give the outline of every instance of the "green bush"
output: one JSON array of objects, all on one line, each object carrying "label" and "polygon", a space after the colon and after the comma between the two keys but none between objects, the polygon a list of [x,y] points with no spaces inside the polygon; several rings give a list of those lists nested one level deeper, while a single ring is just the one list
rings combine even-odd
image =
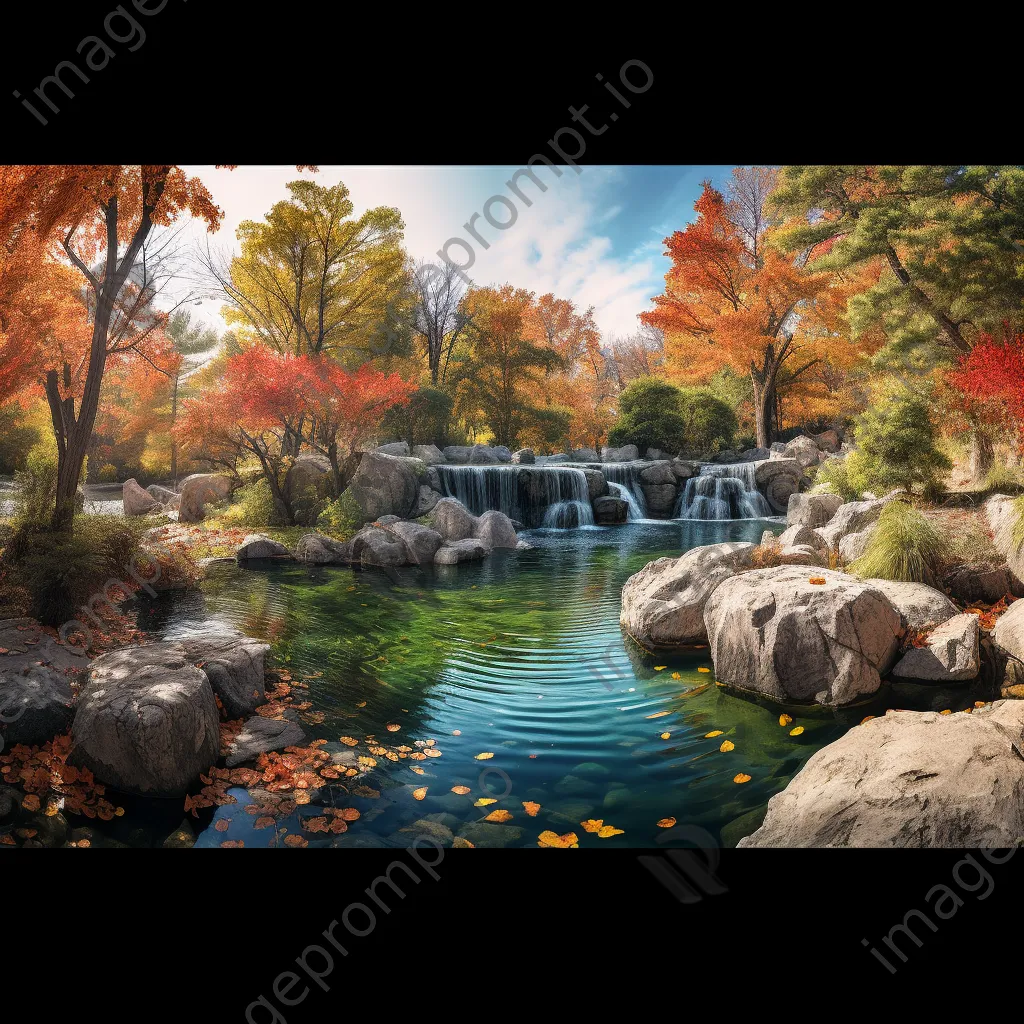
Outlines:
[{"label": "green bush", "polygon": [[856,450],[847,457],[847,470],[852,487],[858,491],[868,490],[880,493],[896,488],[912,490],[915,485],[934,487],[942,472],[951,468],[951,462],[938,446],[935,427],[932,421],[927,393],[894,382],[883,390],[877,401],[858,418],[855,425]]},{"label": "green bush", "polygon": [[117,467],[112,464],[108,463],[101,467],[97,475],[97,481],[100,483],[112,483],[117,481],[118,475]]},{"label": "green bush", "polygon": [[859,577],[933,584],[943,547],[940,534],[928,519],[905,501],[891,501],[884,507],[863,554],[847,568]]},{"label": "green bush", "polygon": [[818,492],[827,491],[842,497],[845,502],[860,500],[861,491],[854,488],[850,481],[847,463],[851,455],[842,458],[829,458],[818,466],[814,478],[815,484],[813,491]]},{"label": "green bush", "polygon": [[403,439],[411,445],[432,443],[442,446],[453,442],[449,440],[453,403],[451,397],[443,391],[428,387],[423,387],[414,392],[407,405],[392,407],[383,418],[379,436],[390,439]]},{"label": "green bush", "polygon": [[653,447],[675,454],[683,451],[694,454],[703,454],[719,450],[731,444],[737,428],[736,416],[731,407],[707,387],[681,389],[656,377],[637,377],[619,395],[619,418],[609,435],[609,443],[613,448],[634,443],[642,452]]},{"label": "green bush", "polygon": [[76,611],[107,578],[104,574],[105,558],[85,538],[72,534],[39,532],[28,535],[26,545],[13,569],[14,578],[30,593],[29,614],[45,625],[58,626],[76,617]]},{"label": "green bush", "polygon": [[25,425],[20,422],[23,414],[16,404],[11,403],[0,407],[0,474],[11,474],[25,468],[27,452],[40,440],[39,430],[34,427]]},{"label": "green bush", "polygon": [[364,525],[365,517],[361,508],[350,490],[346,489],[339,498],[326,503],[317,520],[317,527],[332,535],[346,540],[355,533]]}]

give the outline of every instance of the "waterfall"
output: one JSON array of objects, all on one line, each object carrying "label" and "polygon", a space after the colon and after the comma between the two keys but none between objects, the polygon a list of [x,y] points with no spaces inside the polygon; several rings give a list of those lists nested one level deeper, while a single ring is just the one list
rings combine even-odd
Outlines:
[{"label": "waterfall", "polygon": [[640,474],[645,464],[632,462],[603,464],[601,469],[611,489],[619,497],[627,501],[629,508],[628,519],[632,521],[648,518],[645,496],[641,485]]},{"label": "waterfall", "polygon": [[[436,468],[443,495],[457,499],[477,516],[488,510],[498,510],[529,527],[544,525],[588,525],[593,523],[593,511],[590,503],[587,476],[579,469],[559,466],[513,465],[459,466],[439,464]],[[557,515],[553,512],[557,506],[580,506],[571,510],[565,508]],[[561,523],[548,523],[549,518],[561,518]]]},{"label": "waterfall", "polygon": [[700,476],[689,478],[679,499],[675,513],[676,518],[704,520],[754,519],[770,517],[774,514],[766,499],[757,488],[754,462],[745,463],[704,465],[700,467]]},{"label": "waterfall", "polygon": [[639,502],[632,492],[623,484],[610,480],[608,480],[608,486],[612,494],[627,503],[628,508],[627,521],[636,521],[646,518],[644,511]]},{"label": "waterfall", "polygon": [[546,528],[565,529],[586,526],[594,524],[593,510],[589,501],[571,500],[556,503],[548,507],[543,517],[542,526]]}]

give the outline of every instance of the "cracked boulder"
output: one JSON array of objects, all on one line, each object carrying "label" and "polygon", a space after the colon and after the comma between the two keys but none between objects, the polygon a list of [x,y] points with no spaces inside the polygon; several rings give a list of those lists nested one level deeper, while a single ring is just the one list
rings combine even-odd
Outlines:
[{"label": "cracked boulder", "polygon": [[956,614],[929,632],[924,647],[909,647],[893,670],[893,676],[898,678],[934,682],[947,682],[973,679],[978,676],[980,669],[979,645],[980,633],[978,617],[972,613]]},{"label": "cracked boulder", "polygon": [[1024,701],[1005,700],[967,714],[942,715],[936,712],[891,711],[854,728],[813,755],[782,792],[771,798],[763,825],[738,843],[739,847],[979,848],[995,849],[1014,848],[1024,833],[1024,757]]},{"label": "cracked boulder", "polygon": [[718,682],[754,691],[781,702],[812,702],[839,707],[875,693],[895,660],[902,632],[901,616],[883,592],[864,581],[830,570],[793,565],[749,571],[725,580],[710,597],[703,613]]}]

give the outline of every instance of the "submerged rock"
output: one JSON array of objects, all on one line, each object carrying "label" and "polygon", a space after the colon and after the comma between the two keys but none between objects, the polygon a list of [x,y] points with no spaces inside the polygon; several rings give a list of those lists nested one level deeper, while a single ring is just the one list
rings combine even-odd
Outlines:
[{"label": "submerged rock", "polygon": [[763,826],[737,844],[741,847],[1013,848],[1024,833],[1024,761],[1019,752],[1024,745],[1024,701],[1000,701],[970,714],[894,711],[866,722],[815,753],[785,789],[770,800]]},{"label": "submerged rock", "polygon": [[812,701],[828,705],[843,705],[876,692],[895,659],[902,630],[899,614],[882,591],[853,577],[825,569],[808,570],[796,565],[747,572],[725,580],[708,599],[704,614],[717,679],[726,684],[755,691],[779,701]]},{"label": "submerged rock", "polygon": [[489,553],[489,549],[482,541],[475,538],[466,538],[447,543],[438,549],[434,556],[434,563],[438,565],[449,565],[456,564],[466,561],[482,559]]},{"label": "submerged rock", "polygon": [[677,558],[662,558],[651,562],[627,580],[623,588],[620,624],[641,644],[658,647],[703,643],[708,638],[703,615],[705,604],[718,587],[737,572],[750,567],[755,546],[751,543],[725,543],[694,548]]}]

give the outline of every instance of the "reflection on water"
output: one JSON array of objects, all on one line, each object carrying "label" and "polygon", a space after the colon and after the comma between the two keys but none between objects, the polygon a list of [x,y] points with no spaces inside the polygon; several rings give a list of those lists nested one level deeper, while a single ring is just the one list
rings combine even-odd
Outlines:
[{"label": "reflection on water", "polygon": [[[652,558],[723,540],[759,540],[766,521],[645,523],[570,531],[536,530],[524,535],[532,550],[496,552],[482,562],[426,569],[411,567],[387,572],[277,564],[262,568],[213,567],[202,591],[169,597],[155,606],[151,626],[171,638],[202,630],[232,626],[272,641],[276,657],[297,674],[323,672],[310,683],[310,699],[326,720],[306,731],[335,743],[340,735],[385,737],[396,743],[435,738],[444,755],[422,762],[426,774],[414,775],[406,761],[378,765],[382,794],[338,845],[408,841],[400,829],[428,815],[456,832],[498,808],[514,814],[501,838],[512,846],[535,846],[540,831],[578,832],[584,846],[651,846],[666,835],[655,824],[668,817],[704,827],[728,846],[757,826],[769,796],[780,790],[816,748],[838,737],[863,711],[844,721],[830,712],[787,709],[805,732],[794,738],[778,722],[780,708],[733,696],[716,686],[707,648],[676,655],[649,655],[623,636],[619,626],[620,592],[625,579]],[[267,845],[273,837],[252,830],[250,817],[233,804],[215,812],[232,819],[229,833],[207,829],[201,846],[245,836],[246,845]],[[582,832],[580,821],[599,817],[624,832],[606,840]],[[482,781],[499,802],[476,809],[484,769],[496,769]],[[499,840],[473,825],[476,845]],[[523,800],[542,805],[536,818],[525,815]],[[468,797],[450,793],[457,784],[472,788]],[[416,802],[409,794],[426,785],[426,799]],[[388,736],[385,724],[400,723],[401,732]],[[495,753],[487,762],[474,759],[481,751]],[[732,781],[739,774],[751,776],[743,785]],[[726,739],[735,749],[719,750]]]}]

